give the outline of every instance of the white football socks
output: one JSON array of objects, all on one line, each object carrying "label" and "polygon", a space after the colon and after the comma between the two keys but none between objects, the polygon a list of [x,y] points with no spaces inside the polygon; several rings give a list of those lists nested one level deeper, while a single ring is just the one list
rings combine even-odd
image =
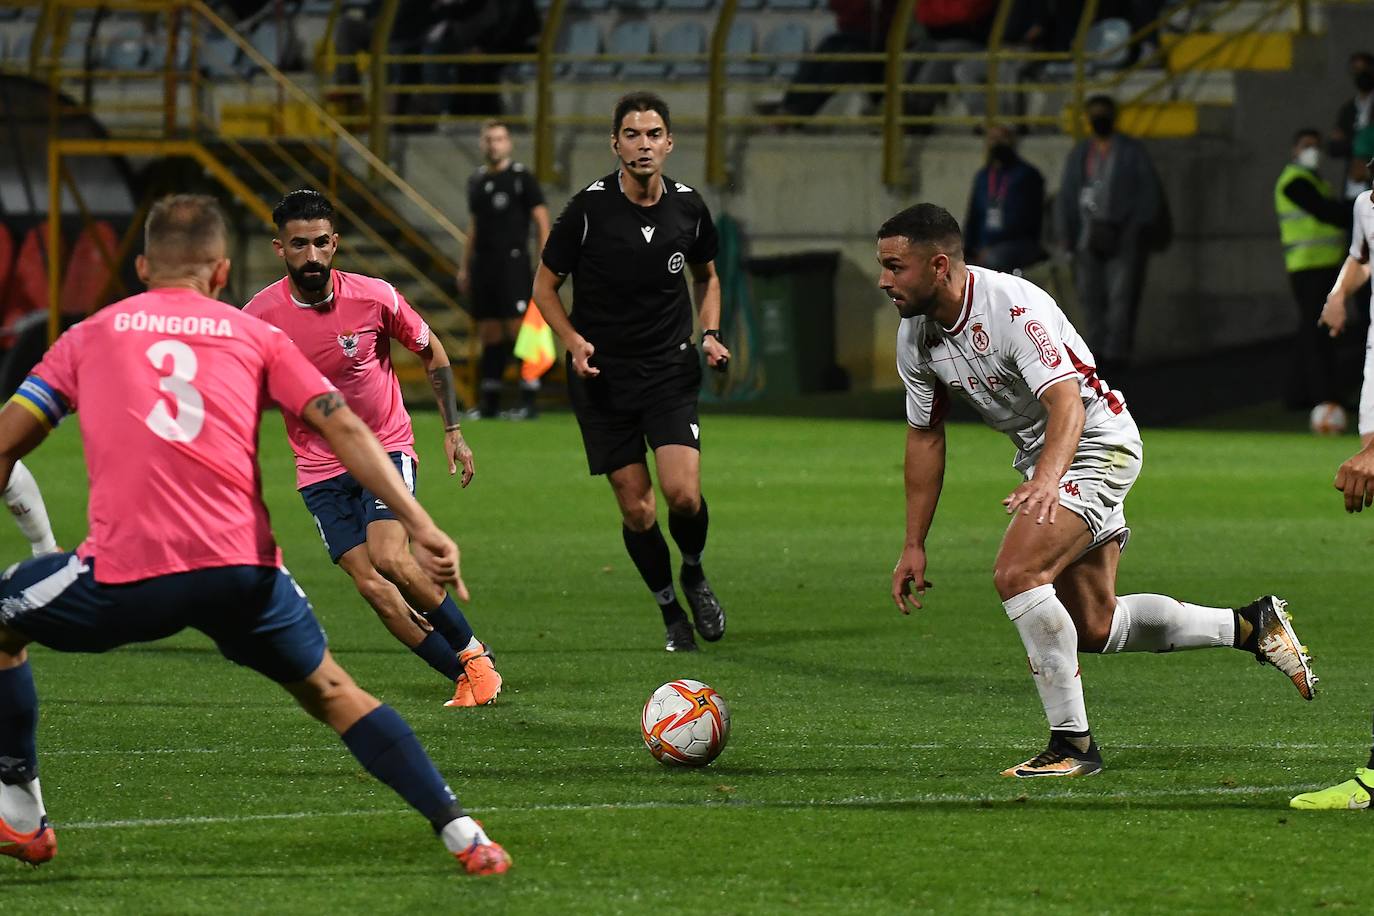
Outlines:
[{"label": "white football socks", "polygon": [[1051,729],[1084,733],[1089,729],[1077,657],[1078,638],[1073,620],[1057,596],[1053,585],[1047,584],[1016,595],[1003,602],[1008,616],[1016,626],[1027,652],[1033,677]]},{"label": "white football socks", "polygon": [[21,462],[16,461],[13,466],[8,484],[3,493],[4,502],[14,516],[21,531],[29,541],[34,556],[54,551],[57,546],[42,496],[37,484],[30,471]]},{"label": "white football socks", "polygon": [[452,853],[463,852],[475,843],[486,845],[491,842],[479,824],[470,816],[465,815],[450,822],[441,831],[440,836],[447,850]]},{"label": "white football socks", "polygon": [[1170,597],[1156,594],[1135,594],[1118,598],[1110,632],[1103,653],[1132,652],[1167,652],[1177,650],[1234,646],[1235,618],[1233,609],[1208,607],[1185,603]]},{"label": "white football socks", "polygon": [[43,805],[39,780],[36,778],[29,782],[16,785],[0,784],[0,818],[12,829],[20,833],[30,833],[38,828],[46,812]]}]

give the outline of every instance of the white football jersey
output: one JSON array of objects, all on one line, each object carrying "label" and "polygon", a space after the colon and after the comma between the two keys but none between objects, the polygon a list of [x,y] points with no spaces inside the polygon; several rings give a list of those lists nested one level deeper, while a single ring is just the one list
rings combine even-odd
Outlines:
[{"label": "white football jersey", "polygon": [[1351,246],[1348,254],[1363,265],[1369,263],[1371,249],[1374,245],[1374,200],[1371,196],[1371,191],[1366,190],[1357,197],[1353,206],[1354,221]]},{"label": "white football jersey", "polygon": [[1015,465],[1022,473],[1034,465],[1043,444],[1048,415],[1038,398],[1049,386],[1066,379],[1077,379],[1086,412],[1083,438],[1108,427],[1134,426],[1121,395],[1096,376],[1094,356],[1053,299],[1040,288],[1020,277],[970,266],[964,306],[954,326],[947,329],[932,317],[922,316],[901,320],[898,332],[897,363],[907,394],[907,416],[910,426],[927,430],[943,420],[951,391],[973,406],[989,426],[1007,434],[1019,449]]}]

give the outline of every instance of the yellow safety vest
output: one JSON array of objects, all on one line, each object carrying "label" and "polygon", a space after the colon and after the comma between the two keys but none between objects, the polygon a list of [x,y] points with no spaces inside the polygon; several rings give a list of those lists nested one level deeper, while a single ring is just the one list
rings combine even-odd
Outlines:
[{"label": "yellow safety vest", "polygon": [[1283,192],[1292,181],[1309,181],[1325,197],[1331,197],[1331,187],[1319,176],[1304,168],[1290,163],[1282,172],[1275,187],[1274,200],[1285,257],[1286,270],[1290,272],[1338,266],[1342,264],[1347,254],[1345,231],[1320,220],[1291,201]]}]

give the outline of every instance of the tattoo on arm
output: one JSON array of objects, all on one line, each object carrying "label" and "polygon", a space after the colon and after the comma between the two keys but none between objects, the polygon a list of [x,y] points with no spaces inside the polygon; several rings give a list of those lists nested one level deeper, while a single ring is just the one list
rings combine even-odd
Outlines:
[{"label": "tattoo on arm", "polygon": [[428,376],[446,428],[459,424],[460,420],[457,406],[453,375],[451,366],[440,366],[429,371]]},{"label": "tattoo on arm", "polygon": [[320,396],[315,400],[314,405],[324,417],[328,417],[347,404],[338,392],[331,392]]}]

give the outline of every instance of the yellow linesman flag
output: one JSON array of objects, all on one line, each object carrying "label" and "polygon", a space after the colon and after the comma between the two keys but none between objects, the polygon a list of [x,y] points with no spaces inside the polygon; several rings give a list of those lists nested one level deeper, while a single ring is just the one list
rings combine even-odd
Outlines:
[{"label": "yellow linesman flag", "polygon": [[518,333],[514,350],[516,357],[522,360],[521,378],[526,381],[538,380],[555,363],[556,353],[554,334],[543,318],[542,314],[534,303],[530,302],[525,311],[522,323]]}]

